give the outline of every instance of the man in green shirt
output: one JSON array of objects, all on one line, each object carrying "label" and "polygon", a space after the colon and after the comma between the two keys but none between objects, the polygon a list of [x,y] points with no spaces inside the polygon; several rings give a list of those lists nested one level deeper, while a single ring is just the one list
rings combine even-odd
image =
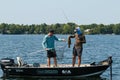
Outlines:
[{"label": "man in green shirt", "polygon": [[47,58],[48,56],[47,60],[47,64],[49,68],[50,66],[50,58],[53,58],[54,60],[54,65],[57,66],[57,62],[56,58],[57,54],[56,56],[55,45],[55,41],[65,41],[65,39],[58,39],[54,34],[54,30],[50,30],[48,34],[46,35],[45,36],[42,43],[43,48],[47,51]]}]

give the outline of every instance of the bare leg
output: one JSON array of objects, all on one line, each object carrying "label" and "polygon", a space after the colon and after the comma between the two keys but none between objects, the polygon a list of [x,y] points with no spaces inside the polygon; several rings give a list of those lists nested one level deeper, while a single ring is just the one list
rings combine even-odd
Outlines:
[{"label": "bare leg", "polygon": [[50,67],[50,57],[49,59],[48,57],[47,62],[48,67]]},{"label": "bare leg", "polygon": [[72,64],[73,68],[74,67],[76,60],[76,56],[73,55]]},{"label": "bare leg", "polygon": [[57,60],[55,56],[54,59],[54,64],[57,68]]},{"label": "bare leg", "polygon": [[78,67],[80,67],[81,61],[81,57],[79,55],[78,57]]}]

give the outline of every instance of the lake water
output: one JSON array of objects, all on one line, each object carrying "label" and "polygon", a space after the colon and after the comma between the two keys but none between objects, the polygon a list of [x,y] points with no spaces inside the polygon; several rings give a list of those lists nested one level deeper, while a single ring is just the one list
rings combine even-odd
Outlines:
[{"label": "lake water", "polygon": [[[0,35],[0,59],[5,57],[9,57],[15,59],[15,61],[17,56],[23,57],[22,58],[23,60],[28,63],[35,63],[33,62],[42,63],[46,64],[46,53],[43,49],[41,43],[44,36],[45,35]],[[88,43],[84,44],[84,50],[82,56],[82,63],[86,63],[97,62],[101,60],[108,58],[106,57],[112,56],[113,58],[113,80],[119,80],[120,78],[120,36],[118,35],[86,35],[86,38],[87,42]],[[72,48],[74,43],[74,39],[73,38],[71,48],[67,48],[67,43],[65,42],[56,42],[56,46],[59,54],[63,54],[63,48],[65,49],[64,51],[64,55],[59,55],[58,60],[59,58],[58,63],[72,63]],[[107,69],[101,76],[100,78],[90,79],[88,80],[109,80],[109,69]],[[14,78],[10,79],[5,79],[8,80],[33,80],[33,79],[21,78]],[[67,39],[68,35],[55,35],[58,37]],[[2,72],[0,69],[0,76],[2,76]],[[35,79],[36,80],[42,80],[40,79]],[[0,80],[3,80],[2,77]]]}]

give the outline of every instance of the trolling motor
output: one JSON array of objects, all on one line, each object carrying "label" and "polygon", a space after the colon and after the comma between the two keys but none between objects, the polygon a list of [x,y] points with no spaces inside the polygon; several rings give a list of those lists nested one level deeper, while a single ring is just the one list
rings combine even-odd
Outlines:
[{"label": "trolling motor", "polygon": [[113,64],[112,56],[109,57],[110,69],[110,80],[112,80],[112,62]]}]

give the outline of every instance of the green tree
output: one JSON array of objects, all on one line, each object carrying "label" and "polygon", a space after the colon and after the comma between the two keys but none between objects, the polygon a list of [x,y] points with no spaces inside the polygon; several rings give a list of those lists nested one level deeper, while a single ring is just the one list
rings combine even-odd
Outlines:
[{"label": "green tree", "polygon": [[113,32],[118,35],[120,34],[120,24],[116,24],[113,29]]}]

